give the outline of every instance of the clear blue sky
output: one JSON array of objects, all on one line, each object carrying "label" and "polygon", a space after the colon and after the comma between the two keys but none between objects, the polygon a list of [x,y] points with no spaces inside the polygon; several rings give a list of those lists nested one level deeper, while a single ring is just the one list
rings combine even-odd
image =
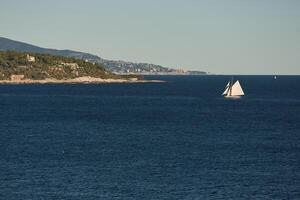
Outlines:
[{"label": "clear blue sky", "polygon": [[167,67],[171,67],[209,71],[213,73],[224,74],[300,74],[300,0],[294,0],[143,0],[23,0],[0,0],[0,36],[30,43],[40,46],[61,49],[72,49],[96,54],[104,58],[160,64]]}]

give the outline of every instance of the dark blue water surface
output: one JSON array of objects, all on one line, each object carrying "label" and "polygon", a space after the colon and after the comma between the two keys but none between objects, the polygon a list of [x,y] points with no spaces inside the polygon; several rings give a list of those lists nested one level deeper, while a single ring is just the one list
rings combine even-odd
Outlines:
[{"label": "dark blue water surface", "polygon": [[276,81],[270,76],[238,76],[247,96],[237,100],[225,99],[220,95],[230,76],[160,76],[151,78],[166,80],[166,83],[115,84],[89,85],[0,85],[0,199],[11,200],[20,199],[24,200],[47,199],[146,199],[153,200],[168,199],[172,200],[223,199],[300,199],[300,76],[279,76]]}]

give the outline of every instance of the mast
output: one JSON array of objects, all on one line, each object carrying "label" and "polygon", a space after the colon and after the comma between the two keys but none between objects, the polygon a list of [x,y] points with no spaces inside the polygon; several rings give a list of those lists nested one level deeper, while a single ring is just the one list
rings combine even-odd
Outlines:
[{"label": "mast", "polygon": [[232,96],[232,92],[233,80],[233,75],[230,82],[229,95],[230,96]]}]

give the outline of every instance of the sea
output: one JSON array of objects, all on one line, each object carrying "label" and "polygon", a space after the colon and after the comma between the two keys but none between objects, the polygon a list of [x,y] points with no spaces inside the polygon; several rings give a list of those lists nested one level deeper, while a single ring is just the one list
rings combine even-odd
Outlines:
[{"label": "sea", "polygon": [[300,199],[300,76],[264,76],[234,76],[234,80],[239,80],[246,95],[238,99],[226,99],[221,96],[224,88],[231,76],[208,75],[210,76],[145,76],[145,79],[154,79],[167,81],[159,83],[105,84],[84,84],[0,85],[0,199],[7,200],[115,200],[175,200],[228,199]]}]

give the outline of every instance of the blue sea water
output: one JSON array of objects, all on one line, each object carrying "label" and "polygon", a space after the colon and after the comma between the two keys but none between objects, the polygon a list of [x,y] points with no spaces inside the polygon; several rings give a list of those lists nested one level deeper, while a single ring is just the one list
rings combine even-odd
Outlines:
[{"label": "blue sea water", "polygon": [[151,76],[145,78],[166,80],[166,83],[112,84],[92,85],[0,85],[0,199],[10,200],[61,199],[83,200],[104,199],[194,200],[203,199],[300,199],[300,76],[278,76],[276,81],[272,76],[237,76],[243,86],[246,96],[236,100],[225,99],[220,95],[230,77],[226,76]]}]

